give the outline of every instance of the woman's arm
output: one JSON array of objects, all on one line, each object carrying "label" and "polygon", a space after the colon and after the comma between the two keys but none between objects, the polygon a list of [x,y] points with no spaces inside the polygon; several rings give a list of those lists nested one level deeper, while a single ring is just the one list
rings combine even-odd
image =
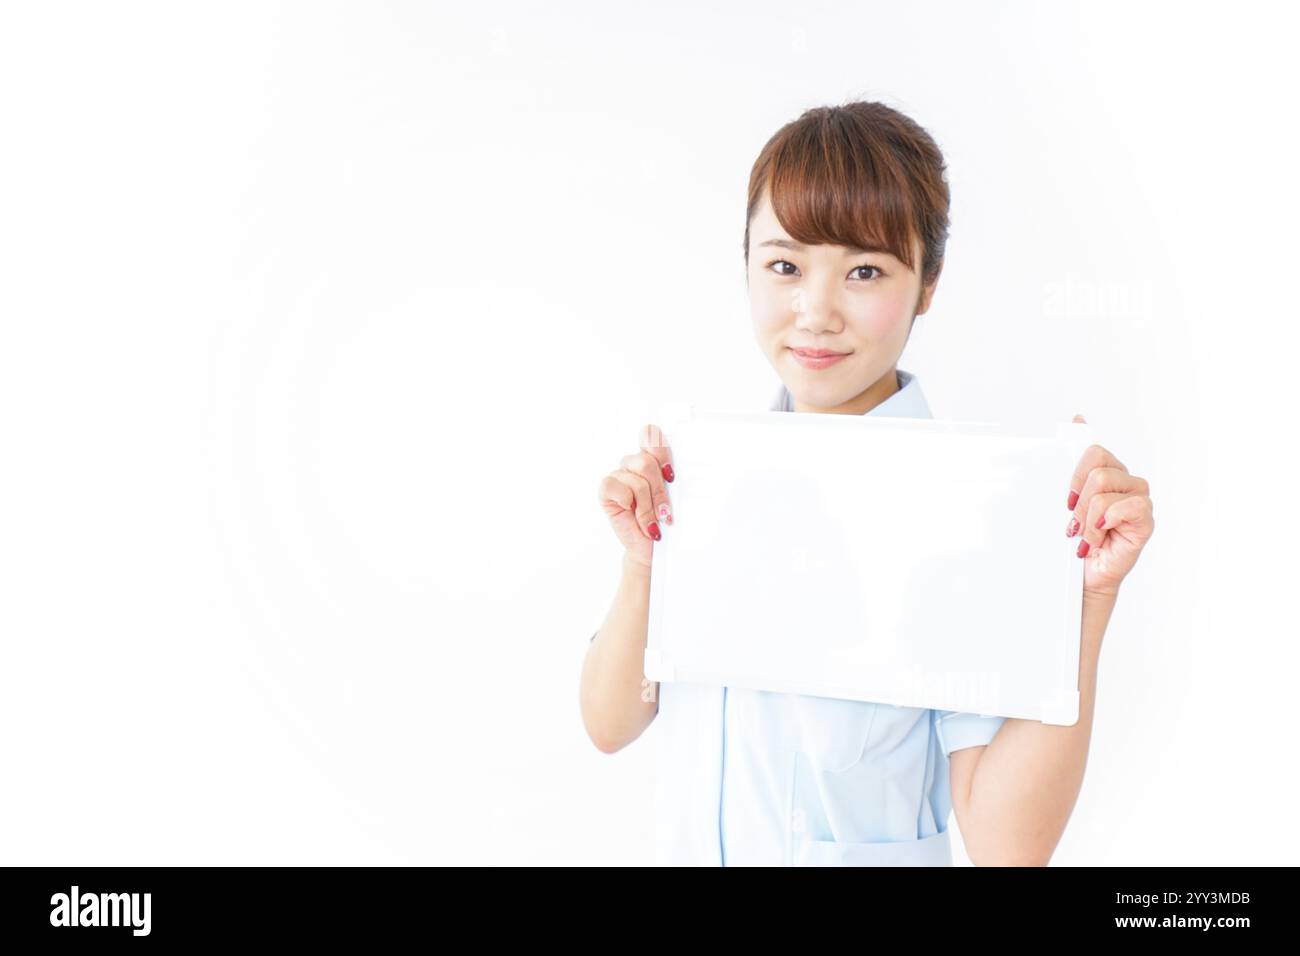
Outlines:
[{"label": "woman's arm", "polygon": [[638,738],[654,719],[658,709],[658,682],[648,682],[644,676],[644,660],[648,632],[650,568],[625,556],[620,586],[606,620],[587,651],[581,675],[580,706],[583,720],[590,738],[601,752],[614,753]]},{"label": "woman's arm", "polygon": [[[1092,730],[1097,670],[1102,641],[1123,580],[1129,574],[1155,529],[1149,481],[1133,474],[1107,449],[1094,443],[1083,452],[1070,479],[1065,507],[1072,513],[1064,534],[1082,537],[1076,554],[1084,563],[1080,666],[1080,715],[1075,725],[1067,727],[1014,718],[1006,719],[988,746],[953,751],[950,756],[952,802],[971,861],[981,865],[1046,865],[1062,835],[1081,788]],[[1075,415],[1074,422],[1087,423],[1082,415]]]},{"label": "woman's arm", "polygon": [[1097,669],[1103,636],[1115,604],[1115,595],[1085,595],[1081,631],[1079,720],[1072,726],[1052,725],[1033,720],[1007,718],[988,746],[958,750],[949,755],[953,809],[970,859],[976,865],[1045,866],[1055,850],[1080,792],[1085,770],[1093,720]]}]

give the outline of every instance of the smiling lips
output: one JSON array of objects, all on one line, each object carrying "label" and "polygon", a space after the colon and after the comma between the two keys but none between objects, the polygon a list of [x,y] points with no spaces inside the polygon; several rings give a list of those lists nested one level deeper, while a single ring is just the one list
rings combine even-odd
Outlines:
[{"label": "smiling lips", "polygon": [[803,367],[814,370],[827,368],[846,357],[848,353],[840,353],[824,349],[801,349],[791,348],[790,350],[796,359]]}]

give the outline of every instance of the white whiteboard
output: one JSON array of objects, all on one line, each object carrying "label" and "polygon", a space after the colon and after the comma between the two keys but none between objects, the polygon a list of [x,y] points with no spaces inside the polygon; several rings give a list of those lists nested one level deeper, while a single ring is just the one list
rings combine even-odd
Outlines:
[{"label": "white whiteboard", "polygon": [[1080,537],[1066,538],[1068,486],[1076,463],[1093,438],[1085,422],[1030,426],[812,413],[707,411],[691,406],[669,406],[658,419],[673,454],[675,481],[667,486],[675,517],[653,549],[645,674],[650,680],[695,682],[1031,719],[1069,726],[1077,721],[1083,561],[1075,555]]}]

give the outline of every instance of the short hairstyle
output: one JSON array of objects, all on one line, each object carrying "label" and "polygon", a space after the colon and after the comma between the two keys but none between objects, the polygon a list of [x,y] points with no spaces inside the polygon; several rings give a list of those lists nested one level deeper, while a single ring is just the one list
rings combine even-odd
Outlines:
[{"label": "short hairstyle", "polygon": [[[843,105],[812,108],[778,130],[766,143],[751,170],[743,248],[748,268],[750,224],[766,189],[776,217],[793,240],[808,244],[828,243],[890,253],[921,275],[923,286],[931,283],[940,272],[949,229],[949,192],[942,153],[932,137],[912,119],[881,103],[861,100]],[[913,263],[913,240],[920,239],[922,264]]]}]

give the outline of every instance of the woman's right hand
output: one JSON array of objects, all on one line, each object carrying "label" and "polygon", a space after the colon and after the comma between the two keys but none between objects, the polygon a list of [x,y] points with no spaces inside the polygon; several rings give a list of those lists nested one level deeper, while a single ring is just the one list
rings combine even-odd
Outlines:
[{"label": "woman's right hand", "polygon": [[665,483],[674,479],[671,453],[658,426],[651,424],[642,427],[640,437],[640,451],[622,458],[619,468],[604,476],[599,487],[599,498],[616,535],[624,547],[626,559],[650,569],[652,563],[653,543],[661,538],[663,525],[672,525],[673,519]]}]

